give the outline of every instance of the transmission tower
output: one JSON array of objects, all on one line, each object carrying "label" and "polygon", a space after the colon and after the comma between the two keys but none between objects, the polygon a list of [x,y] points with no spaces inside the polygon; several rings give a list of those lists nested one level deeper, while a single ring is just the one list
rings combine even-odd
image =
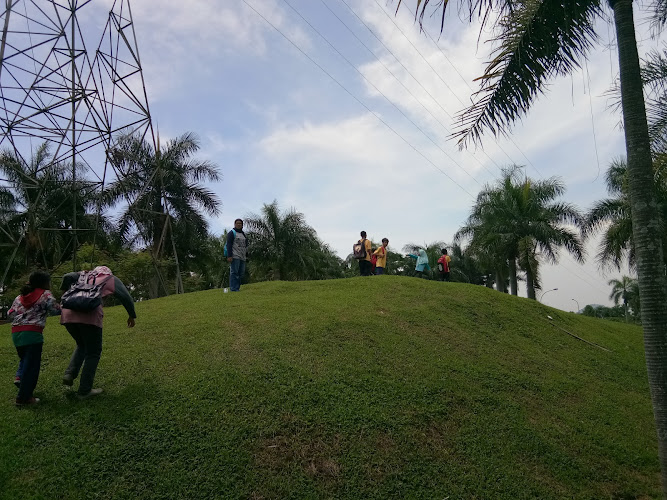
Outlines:
[{"label": "transmission tower", "polygon": [[[106,183],[123,179],[125,173],[119,171],[109,159],[108,154],[118,133],[133,133],[156,145],[129,0],[115,0],[109,12],[93,0],[5,0],[5,8],[0,18],[2,37],[0,41],[0,149],[9,150],[27,166],[37,146],[45,142],[50,145],[53,156],[48,166],[58,163],[71,166],[71,182],[83,181],[87,189],[101,193]],[[14,249],[0,280],[0,291],[26,232],[0,228],[0,241]],[[70,235],[73,254],[73,268],[77,269],[76,254],[78,243],[77,206],[74,199],[71,227],[61,228],[39,227],[43,231],[64,230]],[[33,185],[38,194],[26,211],[33,210],[46,186]],[[0,179],[0,186],[12,187],[10,179]]]}]

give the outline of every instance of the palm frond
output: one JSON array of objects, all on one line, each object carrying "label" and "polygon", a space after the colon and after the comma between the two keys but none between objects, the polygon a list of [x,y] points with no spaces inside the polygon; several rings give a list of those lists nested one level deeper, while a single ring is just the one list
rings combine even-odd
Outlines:
[{"label": "palm frond", "polygon": [[515,4],[513,9],[505,14],[499,22],[499,32],[493,41],[499,44],[479,81],[481,89],[475,94],[473,106],[459,113],[459,130],[452,134],[462,148],[467,142],[479,143],[484,132],[489,131],[496,135],[507,133],[511,125],[525,114],[539,94],[544,92],[546,81],[556,75],[567,74],[579,66],[596,39],[593,24],[601,12],[599,0],[527,0]]}]

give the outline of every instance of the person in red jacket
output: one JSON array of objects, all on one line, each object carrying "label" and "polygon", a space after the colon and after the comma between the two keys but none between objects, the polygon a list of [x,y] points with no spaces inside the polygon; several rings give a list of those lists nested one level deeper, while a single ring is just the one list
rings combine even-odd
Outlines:
[{"label": "person in red jacket", "polygon": [[448,253],[446,248],[441,249],[442,255],[437,261],[438,277],[440,281],[450,281],[450,265],[451,259]]},{"label": "person in red jacket", "polygon": [[31,273],[28,283],[22,288],[21,293],[14,301],[8,313],[9,318],[13,319],[12,326],[12,339],[20,359],[18,370],[15,376],[14,383],[19,389],[16,401],[16,406],[39,404],[39,398],[34,397],[33,393],[37,383],[40,371],[43,342],[43,332],[47,316],[60,314],[60,307],[50,291],[50,275],[42,270]]}]

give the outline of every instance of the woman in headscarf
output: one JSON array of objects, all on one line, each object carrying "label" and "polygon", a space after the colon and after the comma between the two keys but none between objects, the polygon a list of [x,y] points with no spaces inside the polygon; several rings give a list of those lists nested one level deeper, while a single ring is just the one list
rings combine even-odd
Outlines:
[{"label": "woman in headscarf", "polygon": [[[70,309],[63,306],[61,321],[76,342],[76,347],[63,377],[63,384],[71,386],[81,371],[78,395],[82,399],[102,393],[102,389],[94,389],[93,384],[102,349],[102,337],[103,315],[102,304],[91,311],[85,311]],[[72,272],[64,275],[61,290],[68,290],[78,283],[103,284],[101,295],[103,297],[113,294],[125,308],[128,314],[127,324],[129,328],[134,327],[136,315],[132,296],[120,279],[114,276],[109,268],[105,266],[99,266],[91,271]]]},{"label": "woman in headscarf", "polygon": [[425,250],[420,248],[417,255],[411,254],[406,255],[411,258],[416,259],[415,276],[420,278],[424,277],[424,272],[428,270],[429,274],[431,269],[429,265],[428,257]]}]

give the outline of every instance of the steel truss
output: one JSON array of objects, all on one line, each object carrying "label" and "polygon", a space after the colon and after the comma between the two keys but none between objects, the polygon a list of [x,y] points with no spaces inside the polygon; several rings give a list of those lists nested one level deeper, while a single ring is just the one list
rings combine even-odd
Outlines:
[{"label": "steel truss", "polygon": [[[35,149],[44,142],[49,144],[53,153],[52,160],[42,170],[58,163],[71,166],[71,182],[85,180],[89,189],[99,194],[98,221],[101,208],[101,194],[106,183],[121,181],[126,176],[109,159],[108,152],[113,146],[115,136],[120,133],[135,133],[151,143],[157,150],[129,0],[115,0],[109,11],[103,10],[99,4],[90,0],[5,0],[5,8],[0,17],[2,36],[0,43],[0,149],[12,153],[25,165],[29,165]],[[0,280],[0,292],[28,228],[18,232],[0,226],[0,240],[14,249]],[[73,268],[77,270],[78,233],[75,198],[70,228],[39,228],[43,231],[64,230],[70,235],[73,251]],[[25,210],[29,212],[34,210],[46,186],[34,185],[39,194]],[[13,188],[8,179],[0,179],[0,188]],[[86,43],[91,40],[98,41],[91,51]],[[183,291],[179,273],[176,291]],[[102,26],[105,15],[106,19],[101,35],[97,26]],[[127,197],[126,201],[131,207],[134,202]]]}]

